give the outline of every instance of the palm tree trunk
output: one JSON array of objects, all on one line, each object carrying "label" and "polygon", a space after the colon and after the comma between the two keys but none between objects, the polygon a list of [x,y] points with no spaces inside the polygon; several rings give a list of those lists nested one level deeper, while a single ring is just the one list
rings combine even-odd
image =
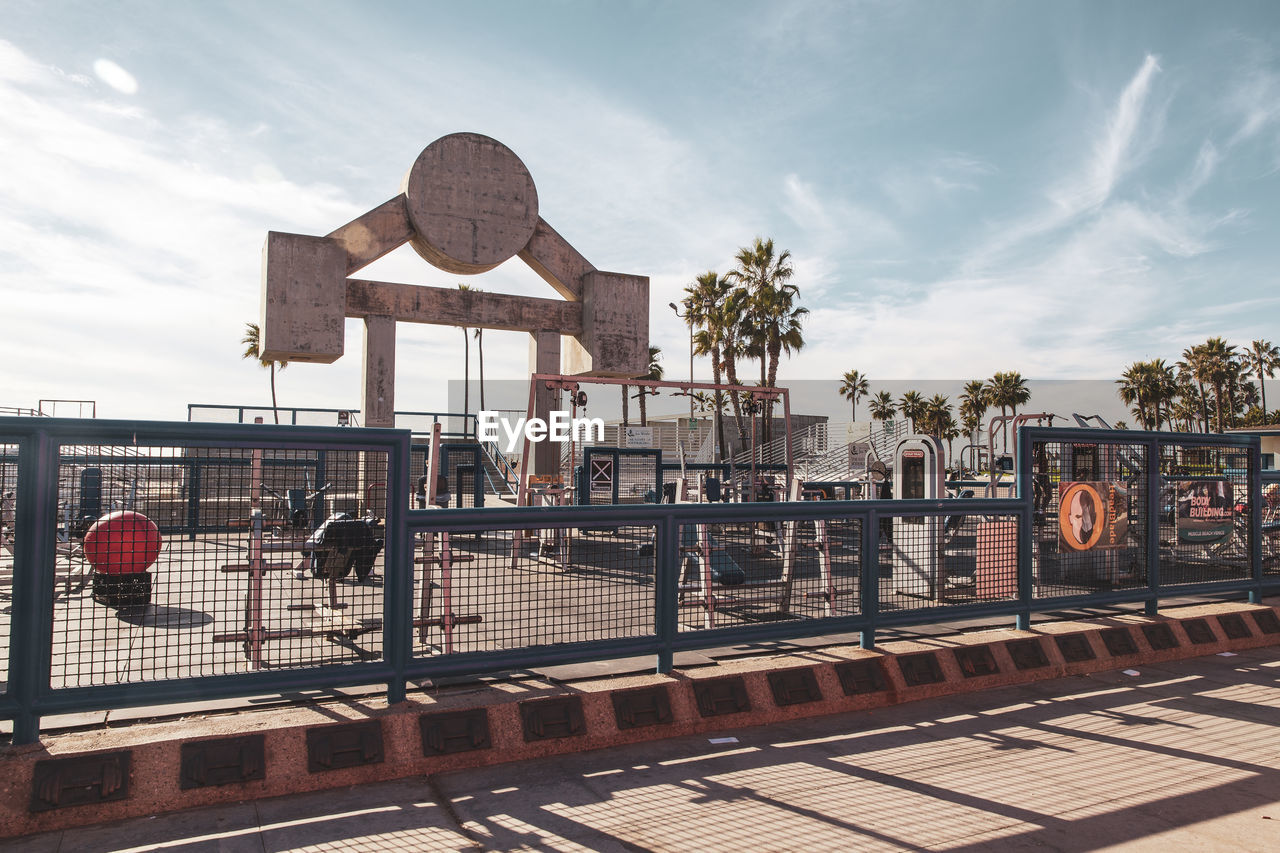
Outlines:
[{"label": "palm tree trunk", "polygon": [[[629,416],[629,403],[628,396],[629,386],[625,384],[621,385],[622,397],[622,414],[621,429],[625,430],[625,428],[628,424]],[[619,434],[619,446],[621,446],[623,436]]]},{"label": "palm tree trunk", "polygon": [[275,364],[273,361],[270,366],[270,380],[274,420],[277,425],[279,424],[279,417],[275,379],[276,369]]},{"label": "palm tree trunk", "polygon": [[[729,394],[739,443],[738,447],[745,447],[747,443],[746,431],[743,424],[741,400],[737,392]],[[736,360],[726,346],[725,365],[727,377],[730,385],[736,386],[740,384],[736,372]]]},{"label": "palm tree trunk", "polygon": [[[715,429],[719,452],[719,460],[723,461],[725,450],[723,416],[723,393],[718,387],[713,394],[715,409],[714,413]],[[721,384],[721,371],[720,352],[718,347],[713,346],[711,351],[713,372],[713,381],[717,386]]]},{"label": "palm tree trunk", "polygon": [[483,359],[483,329],[477,329],[476,335],[478,354],[479,378],[480,409],[485,410],[484,364]]},{"label": "palm tree trunk", "polygon": [[647,426],[647,404],[648,388],[644,386],[640,386],[638,390],[638,396],[640,415],[640,426],[643,427]]},{"label": "palm tree trunk", "polygon": [[462,326],[462,330],[464,337],[464,402],[463,411],[464,417],[463,424],[464,436],[466,435],[468,426],[469,404],[469,340],[468,329]]}]

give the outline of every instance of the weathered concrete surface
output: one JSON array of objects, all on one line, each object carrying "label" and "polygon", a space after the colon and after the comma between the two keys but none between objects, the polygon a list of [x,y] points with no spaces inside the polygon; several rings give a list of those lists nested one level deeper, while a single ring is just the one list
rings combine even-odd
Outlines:
[{"label": "weathered concrete surface", "polygon": [[438,139],[422,151],[405,178],[403,187],[409,219],[415,232],[410,244],[422,257],[435,266],[451,273],[474,274],[489,270],[520,253],[533,235],[539,219],[537,190],[527,168],[515,153],[497,140],[475,133],[456,133]]},{"label": "weathered concrete surface", "polygon": [[401,322],[427,323],[509,331],[526,331],[532,329],[553,329],[564,335],[582,335],[583,306],[578,303],[478,291],[350,279],[346,283],[346,316],[360,318],[375,315],[390,316]]},{"label": "weathered concrete surface", "polygon": [[544,220],[540,218],[532,237],[519,256],[524,262],[559,293],[564,299],[576,302],[582,300],[582,280],[590,272],[596,268]]},{"label": "weathered concrete surface", "polygon": [[340,245],[347,255],[346,275],[353,273],[409,241],[413,236],[413,229],[409,220],[405,196],[400,194],[327,235],[328,239]]},{"label": "weathered concrete surface", "polygon": [[395,396],[395,361],[396,323],[394,317],[387,315],[369,315],[364,318],[364,323],[362,411],[365,427],[394,428]]},{"label": "weathered concrete surface", "polygon": [[263,273],[259,347],[262,357],[274,360],[331,363],[343,355],[346,255],[340,245],[325,238],[269,231],[263,249]]},{"label": "weathered concrete surface", "polygon": [[597,851],[898,850],[999,851],[1015,850],[1272,851],[1280,845],[1280,755],[1273,746],[1280,699],[1280,649],[1274,647],[1141,666],[1135,675],[1113,670],[905,704],[719,731],[717,744],[704,734],[351,787],[37,835],[0,844],[0,850],[44,851],[241,850],[593,850]]},{"label": "weathered concrete surface", "polygon": [[582,331],[580,338],[571,341],[565,356],[565,373],[599,376],[634,378],[644,375],[648,368],[648,298],[649,282],[647,277],[596,271],[592,271],[583,276]]},{"label": "weathered concrete surface", "polygon": [[[523,162],[504,144],[476,133],[446,135],[427,146],[406,175],[401,194],[321,238],[270,233],[264,250],[261,329],[263,357],[276,360],[331,362],[343,355],[343,318],[385,316],[401,321],[531,332],[553,331],[568,338],[567,366],[544,364],[541,372],[633,377],[645,373],[648,365],[648,278],[599,271],[539,216],[536,187]],[[568,302],[480,292],[463,297],[443,288],[349,280],[345,277],[407,242],[434,267],[458,274],[482,273],[518,255]],[[394,378],[394,350],[382,376],[365,375],[365,388]],[[367,426],[382,425],[366,415]],[[365,360],[366,371],[377,363]]]}]

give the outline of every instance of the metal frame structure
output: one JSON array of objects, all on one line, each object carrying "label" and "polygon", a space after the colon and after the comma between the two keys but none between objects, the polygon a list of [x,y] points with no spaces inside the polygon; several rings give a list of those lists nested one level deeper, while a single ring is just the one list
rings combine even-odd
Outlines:
[{"label": "metal frame structure", "polygon": [[[1192,595],[1246,596],[1256,604],[1265,592],[1280,590],[1280,568],[1264,567],[1261,548],[1262,483],[1258,437],[1027,427],[1019,430],[1018,497],[1003,499],[793,501],[762,504],[660,504],[411,510],[408,432],[391,430],[7,418],[0,419],[0,446],[17,447],[18,480],[7,679],[0,694],[0,718],[13,719],[15,744],[36,741],[41,717],[55,714],[383,682],[390,702],[404,699],[409,681],[653,654],[658,672],[671,671],[675,651],[859,632],[863,648],[874,648],[877,633],[887,628],[975,618],[1008,617],[1025,630],[1036,612],[1137,602],[1154,614],[1162,599]],[[378,660],[217,675],[58,688],[50,685],[60,447],[106,443],[169,448],[187,443],[240,449],[300,447],[385,454],[387,460],[381,653]],[[1212,582],[1176,583],[1161,578],[1158,512],[1147,512],[1141,531],[1148,545],[1145,581],[1137,587],[1049,597],[1038,591],[1032,537],[1036,511],[1031,482],[1035,442],[1116,443],[1143,448],[1148,494],[1157,494],[1161,448],[1168,446],[1239,448],[1247,458],[1248,558],[1241,576]],[[512,645],[445,652],[415,645],[414,553],[423,536],[460,536],[552,526],[562,528],[644,527],[653,530],[652,578],[642,631],[568,642],[507,635]],[[760,521],[813,525],[820,539],[833,523],[856,526],[855,596],[844,615],[793,616],[789,619],[700,628],[681,624],[680,612],[681,539],[683,526],[754,524]],[[904,516],[950,516],[958,514],[1008,518],[1017,525],[1016,568],[1010,567],[1010,592],[997,600],[884,602],[881,573],[882,519]],[[561,573],[556,583],[574,583],[572,573]],[[1266,482],[1280,482],[1280,474],[1267,473]]]},{"label": "metal frame structure", "polygon": [[[535,374],[531,377],[526,419],[533,419],[539,391],[559,392],[564,391],[577,392],[583,384],[633,386],[643,389],[673,388],[691,395],[696,389],[750,394],[753,400],[769,400],[782,402],[785,431],[785,449],[786,481],[790,482],[794,467],[794,454],[789,393],[788,389],[720,384],[705,382],[628,379],[555,374]],[[531,443],[526,436],[520,464],[517,506],[528,506],[528,481]],[[754,480],[756,464],[753,456],[751,467]]]}]

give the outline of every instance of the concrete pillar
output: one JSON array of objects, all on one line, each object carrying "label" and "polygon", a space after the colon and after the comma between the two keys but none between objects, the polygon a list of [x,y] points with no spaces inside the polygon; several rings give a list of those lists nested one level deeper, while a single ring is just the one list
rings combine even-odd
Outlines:
[{"label": "concrete pillar", "polygon": [[[396,321],[391,316],[376,315],[366,317],[364,323],[362,414],[364,427],[394,428],[395,345]],[[366,511],[385,518],[386,506],[387,459],[383,453],[366,453],[361,455],[359,480],[360,488],[360,501]]]},{"label": "concrete pillar", "polygon": [[[561,338],[559,331],[541,330],[530,334],[529,363],[531,373],[560,374]],[[533,443],[529,473],[536,475],[558,475],[561,445],[547,441]],[[542,386],[534,389],[534,417],[548,420],[555,401],[556,393]]]},{"label": "concrete pillar", "polygon": [[389,316],[368,316],[364,322],[362,415],[364,427],[394,428],[394,404],[396,320]]}]

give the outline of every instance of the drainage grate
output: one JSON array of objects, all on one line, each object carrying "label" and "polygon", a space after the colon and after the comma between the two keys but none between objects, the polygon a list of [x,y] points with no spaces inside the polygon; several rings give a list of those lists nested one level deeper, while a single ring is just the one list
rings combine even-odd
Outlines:
[{"label": "drainage grate", "polygon": [[490,748],[491,742],[487,708],[476,708],[463,711],[420,714],[419,725],[424,757]]},{"label": "drainage grate", "polygon": [[1069,663],[1077,663],[1096,659],[1096,655],[1085,634],[1055,635],[1055,641],[1065,661]]},{"label": "drainage grate", "polygon": [[265,735],[258,735],[205,740],[182,744],[180,752],[180,789],[186,790],[265,779]]},{"label": "drainage grate", "polygon": [[1112,657],[1138,654],[1138,650],[1130,631],[1126,628],[1103,629],[1100,633],[1105,646]]},{"label": "drainage grate", "polygon": [[1039,639],[1035,638],[1007,641],[1005,647],[1018,670],[1028,670],[1046,667],[1050,664]]},{"label": "drainage grate", "polygon": [[611,696],[615,714],[616,726],[621,730],[672,723],[673,719],[668,690],[664,684],[651,687],[613,692]]},{"label": "drainage grate", "polygon": [[378,720],[365,722],[324,726],[307,729],[306,736],[308,755],[308,771],[315,773],[381,763],[384,759],[382,728]]},{"label": "drainage grate", "polygon": [[780,707],[818,701],[824,698],[812,668],[806,667],[768,673],[768,679],[775,704]]},{"label": "drainage grate", "polygon": [[1280,622],[1274,610],[1266,610],[1250,611],[1255,623],[1263,634],[1273,634],[1280,633]]},{"label": "drainage grate", "polygon": [[125,751],[68,758],[36,761],[33,775],[30,811],[37,812],[72,806],[109,802],[128,799],[132,751]]},{"label": "drainage grate", "polygon": [[1142,625],[1142,632],[1152,649],[1157,651],[1177,648],[1180,644],[1168,623],[1161,622]]},{"label": "drainage grate", "polygon": [[1193,644],[1210,644],[1215,642],[1216,638],[1207,620],[1201,618],[1185,620],[1181,622],[1183,628],[1188,637]]},{"label": "drainage grate", "polygon": [[874,658],[841,663],[834,668],[846,695],[858,695],[886,691],[888,687],[880,659]]},{"label": "drainage grate", "polygon": [[952,649],[953,653],[964,677],[969,678],[993,675],[999,673],[999,668],[988,645]]},{"label": "drainage grate", "polygon": [[1247,639],[1253,635],[1240,614],[1236,613],[1219,615],[1217,619],[1225,634],[1230,639]]},{"label": "drainage grate", "polygon": [[524,740],[530,742],[547,739],[581,736],[587,733],[580,696],[561,697],[526,701],[520,703]]},{"label": "drainage grate", "polygon": [[900,656],[896,659],[906,684],[910,686],[921,686],[940,682],[944,679],[934,652],[925,652]]},{"label": "drainage grate", "polygon": [[700,714],[704,717],[710,717],[752,710],[743,677],[718,678],[720,679],[701,680],[694,683],[694,693]]}]

